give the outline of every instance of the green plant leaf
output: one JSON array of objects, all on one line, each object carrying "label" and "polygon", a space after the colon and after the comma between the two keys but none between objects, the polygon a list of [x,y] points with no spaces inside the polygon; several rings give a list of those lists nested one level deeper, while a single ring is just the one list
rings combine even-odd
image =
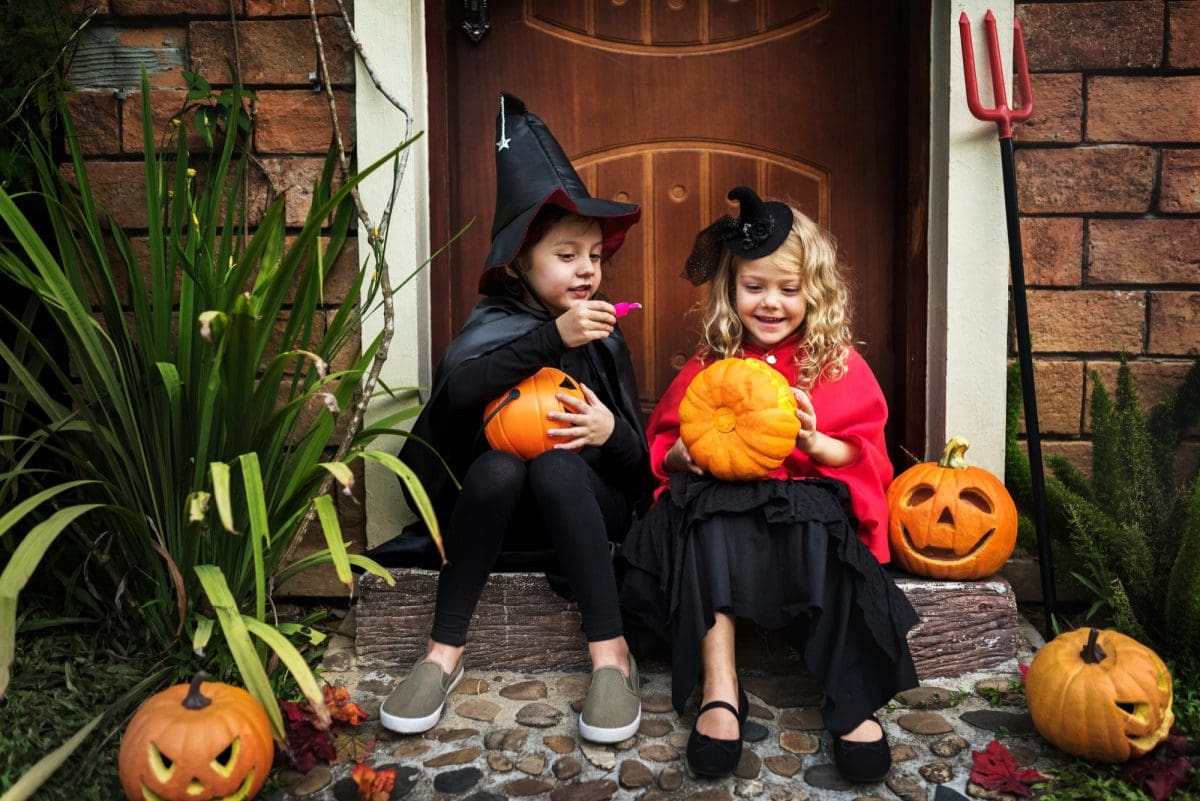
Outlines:
[{"label": "green plant leaf", "polygon": [[353,587],[353,577],[344,540],[337,517],[332,498],[326,494],[316,497],[313,502],[328,546],[329,554],[339,580],[349,588]]},{"label": "green plant leaf", "polygon": [[384,466],[398,476],[407,488],[420,516],[426,525],[444,563],[445,553],[435,511],[425,490],[416,474],[398,458],[392,454],[371,450],[363,450],[354,455],[366,460],[373,461]]},{"label": "green plant leaf", "polygon": [[219,568],[213,565],[196,565],[195,570],[205,594],[217,615],[224,637],[247,690],[264,708],[271,723],[273,735],[281,745],[287,741],[281,712],[259,655],[247,627],[247,618],[239,613],[225,577]]},{"label": "green plant leaf", "polygon": [[[280,661],[292,674],[317,718],[321,728],[328,729],[331,722],[330,713],[324,699],[324,694],[303,656],[275,627],[247,616],[242,616],[244,624],[250,632],[261,639],[279,657]],[[275,702],[275,712],[280,713]]]},{"label": "green plant leaf", "polygon": [[100,508],[101,504],[81,504],[58,510],[44,521],[38,524],[20,541],[0,576],[0,700],[4,696],[10,677],[10,671],[15,655],[16,616],[17,598],[47,550],[62,531],[79,517],[94,509]]}]

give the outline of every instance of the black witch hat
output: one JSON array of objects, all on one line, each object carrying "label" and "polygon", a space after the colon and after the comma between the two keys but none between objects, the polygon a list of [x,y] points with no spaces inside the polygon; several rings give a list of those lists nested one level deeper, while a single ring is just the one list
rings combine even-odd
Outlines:
[{"label": "black witch hat", "polygon": [[478,286],[483,293],[520,251],[531,223],[545,204],[555,205],[582,216],[596,218],[602,226],[602,254],[606,259],[620,247],[629,228],[640,219],[640,206],[592,197],[558,143],[541,119],[527,111],[525,104],[513,95],[502,92],[497,123],[496,157],[497,197],[492,233],[492,245]]},{"label": "black witch hat", "polygon": [[761,258],[774,252],[788,238],[793,222],[793,212],[787,204],[776,201],[763,201],[750,187],[738,186],[729,191],[727,198],[739,202],[739,218],[726,214],[699,233],[686,264],[685,274],[692,283],[698,285],[705,283],[714,276],[725,247],[737,257],[751,260]]}]

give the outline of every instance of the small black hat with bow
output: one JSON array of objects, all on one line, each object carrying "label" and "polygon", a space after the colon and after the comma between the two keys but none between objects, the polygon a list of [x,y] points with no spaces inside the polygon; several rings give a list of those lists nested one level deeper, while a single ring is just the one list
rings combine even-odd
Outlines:
[{"label": "small black hat with bow", "polygon": [[726,214],[699,233],[686,264],[686,276],[694,284],[699,285],[711,280],[715,274],[725,248],[741,259],[758,259],[773,253],[786,239],[790,233],[793,222],[792,210],[787,204],[776,201],[763,201],[750,187],[738,186],[729,191],[727,198],[739,202],[739,218]]},{"label": "small black hat with bow", "polygon": [[602,229],[602,254],[606,259],[620,247],[628,230],[642,215],[638,205],[592,197],[559,144],[541,119],[529,111],[520,99],[510,93],[501,93],[497,127],[496,155],[497,193],[491,246],[478,287],[483,293],[516,256],[524,243],[530,225],[545,205],[555,205],[581,216],[598,219]]}]

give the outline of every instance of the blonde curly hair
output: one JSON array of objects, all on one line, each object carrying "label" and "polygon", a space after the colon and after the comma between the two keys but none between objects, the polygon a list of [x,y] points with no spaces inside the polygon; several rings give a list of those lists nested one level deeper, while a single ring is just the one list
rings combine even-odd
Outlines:
[{"label": "blonde curly hair", "polygon": [[[834,241],[816,223],[793,206],[793,224],[789,236],[771,255],[772,261],[782,269],[794,272],[799,278],[801,291],[808,305],[802,328],[801,346],[796,352],[798,386],[807,392],[821,376],[838,381],[844,374],[851,344],[849,294],[838,264]],[[701,357],[725,358],[742,356],[743,326],[736,310],[736,276],[739,263],[730,251],[725,250],[701,307],[702,319]]]}]

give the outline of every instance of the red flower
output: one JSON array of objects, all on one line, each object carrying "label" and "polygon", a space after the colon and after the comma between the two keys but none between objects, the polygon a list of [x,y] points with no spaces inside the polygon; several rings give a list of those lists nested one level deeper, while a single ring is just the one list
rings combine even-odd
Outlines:
[{"label": "red flower", "polygon": [[348,691],[344,686],[334,687],[325,683],[323,690],[325,702],[329,708],[333,721],[346,724],[353,727],[360,725],[367,717],[367,713],[356,704],[351,701]]},{"label": "red flower", "polygon": [[973,751],[973,767],[969,780],[988,790],[1014,793],[1026,797],[1034,796],[1029,786],[1036,782],[1047,781],[1045,777],[1033,769],[1017,770],[1016,761],[1006,747],[996,740],[992,740],[984,751]]},{"label": "red flower", "polygon": [[302,773],[306,773],[313,768],[318,761],[335,762],[337,757],[330,734],[316,726],[312,714],[303,705],[281,700],[280,704],[283,711],[287,744],[287,756],[293,767]]},{"label": "red flower", "polygon": [[388,801],[394,785],[395,775],[394,769],[376,771],[366,763],[358,763],[351,772],[352,778],[358,787],[357,801]]}]

